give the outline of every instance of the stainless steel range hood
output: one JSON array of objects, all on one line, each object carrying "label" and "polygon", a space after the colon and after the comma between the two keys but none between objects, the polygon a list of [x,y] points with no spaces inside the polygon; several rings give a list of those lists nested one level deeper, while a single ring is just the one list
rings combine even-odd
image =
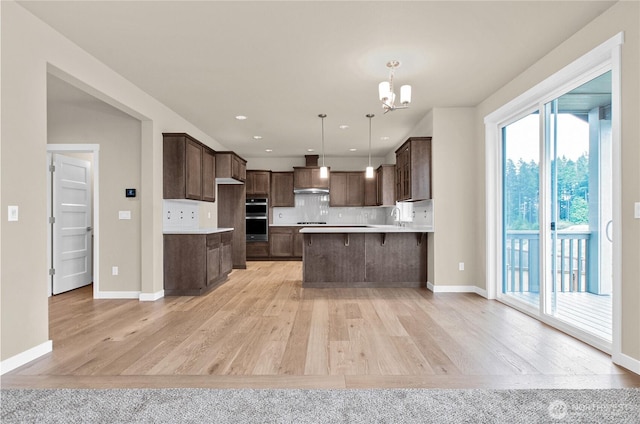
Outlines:
[{"label": "stainless steel range hood", "polygon": [[329,194],[329,189],[327,188],[294,188],[293,192],[295,193],[293,194]]}]

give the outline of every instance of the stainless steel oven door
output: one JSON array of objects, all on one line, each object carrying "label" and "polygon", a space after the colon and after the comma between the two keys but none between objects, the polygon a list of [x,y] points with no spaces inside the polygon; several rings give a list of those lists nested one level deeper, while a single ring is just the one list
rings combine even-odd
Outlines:
[{"label": "stainless steel oven door", "polygon": [[268,241],[268,218],[265,216],[261,217],[255,216],[246,216],[246,241]]}]

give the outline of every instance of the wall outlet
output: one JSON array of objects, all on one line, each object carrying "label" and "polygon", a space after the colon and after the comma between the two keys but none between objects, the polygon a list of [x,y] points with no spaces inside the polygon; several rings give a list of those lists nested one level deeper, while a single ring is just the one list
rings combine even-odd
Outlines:
[{"label": "wall outlet", "polygon": [[113,276],[117,276],[119,274],[119,270],[118,266],[112,266],[112,274]]},{"label": "wall outlet", "polygon": [[464,271],[464,262],[459,262],[459,271]]}]

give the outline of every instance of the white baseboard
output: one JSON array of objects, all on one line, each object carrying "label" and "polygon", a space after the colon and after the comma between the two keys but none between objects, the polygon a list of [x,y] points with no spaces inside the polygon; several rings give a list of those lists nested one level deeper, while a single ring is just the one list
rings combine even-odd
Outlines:
[{"label": "white baseboard", "polygon": [[94,294],[94,299],[139,299],[141,293],[138,291],[100,291]]},{"label": "white baseboard", "polygon": [[2,375],[28,363],[52,351],[52,341],[48,339],[48,341],[25,351],[0,362],[0,375]]},{"label": "white baseboard", "polygon": [[140,301],[155,301],[159,299],[164,297],[164,290],[160,290],[160,291],[153,293],[140,293],[139,298]]},{"label": "white baseboard", "polygon": [[427,288],[435,293],[474,293],[486,298],[488,295],[486,290],[475,286],[445,286],[439,285],[437,286],[427,281]]},{"label": "white baseboard", "polygon": [[625,368],[637,374],[640,374],[640,360],[635,359],[627,355],[621,353],[619,354],[612,354],[612,362]]}]

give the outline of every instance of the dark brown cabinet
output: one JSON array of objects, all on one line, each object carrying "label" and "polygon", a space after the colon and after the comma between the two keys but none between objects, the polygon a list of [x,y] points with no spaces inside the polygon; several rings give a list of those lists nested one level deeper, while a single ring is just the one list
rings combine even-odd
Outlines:
[{"label": "dark brown cabinet", "polygon": [[330,206],[364,206],[365,189],[364,180],[364,172],[332,172],[330,178]]},{"label": "dark brown cabinet", "polygon": [[320,178],[320,167],[294,167],[294,186],[296,189],[301,188],[329,188],[329,182],[330,178]]},{"label": "dark brown cabinet", "polygon": [[378,206],[377,179],[377,173],[375,173],[373,178],[364,178],[364,206]]},{"label": "dark brown cabinet", "polygon": [[248,260],[263,259],[269,259],[270,253],[269,242],[247,241],[246,244],[246,256]]},{"label": "dark brown cabinet", "polygon": [[395,173],[396,165],[385,165],[387,164],[378,166],[376,173],[376,186],[377,190],[376,201],[376,205],[381,206],[394,206],[396,199],[395,188],[396,190],[395,179]]},{"label": "dark brown cabinet", "polygon": [[215,182],[215,155],[214,151],[206,147],[203,148],[202,165],[202,200],[205,201],[214,202],[215,200],[216,189]]},{"label": "dark brown cabinet", "polygon": [[293,251],[294,232],[296,231],[296,227],[289,227],[271,226],[269,236],[270,256],[276,258],[289,258],[294,256]]},{"label": "dark brown cabinet", "polygon": [[227,151],[223,152],[216,152],[216,178],[227,179],[231,179],[242,182],[246,181],[246,160],[242,158],[233,152]]},{"label": "dark brown cabinet", "polygon": [[302,257],[303,234],[298,231],[304,227],[290,226],[272,226],[270,229],[269,244],[270,242],[270,255],[272,258],[287,259],[298,259]]},{"label": "dark brown cabinet", "polygon": [[295,207],[295,197],[293,192],[294,186],[294,172],[271,172],[271,185],[270,206],[275,207]]},{"label": "dark brown cabinet", "polygon": [[252,196],[269,197],[270,191],[270,182],[271,172],[269,171],[248,170],[246,173],[246,179],[245,183],[246,187],[246,196]]},{"label": "dark brown cabinet", "polygon": [[420,287],[426,284],[427,238],[426,233],[402,233],[305,233],[304,238],[303,287]]},{"label": "dark brown cabinet", "polygon": [[215,152],[192,137],[185,133],[163,133],[163,199],[188,199],[215,202]]},{"label": "dark brown cabinet", "polygon": [[431,199],[431,137],[410,137],[396,152],[396,200],[401,201],[413,201]]},{"label": "dark brown cabinet", "polygon": [[232,245],[232,231],[222,233],[204,234],[164,234],[164,287],[165,295],[201,295],[219,283],[225,280],[232,268],[231,257]]}]

